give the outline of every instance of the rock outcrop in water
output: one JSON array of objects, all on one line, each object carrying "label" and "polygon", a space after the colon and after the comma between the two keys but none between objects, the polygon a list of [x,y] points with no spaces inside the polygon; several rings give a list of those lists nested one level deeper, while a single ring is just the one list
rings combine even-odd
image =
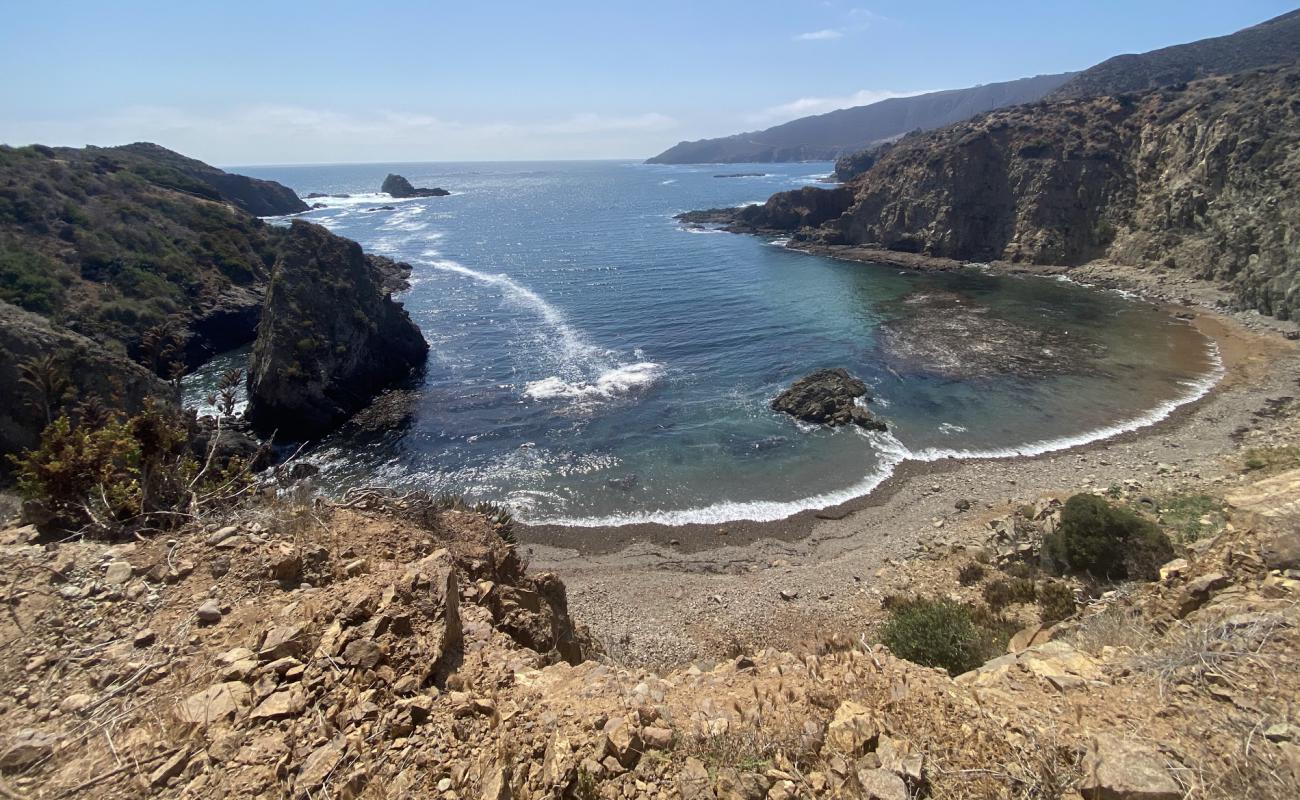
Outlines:
[{"label": "rock outcrop in water", "polygon": [[1300,180],[1300,69],[1292,68],[1234,75],[1141,94],[1065,101],[1006,109],[936,131],[908,137],[880,151],[866,170],[840,190],[801,189],[776,195],[765,204],[732,211],[731,230],[795,232],[797,240],[832,245],[862,245],[961,260],[1077,265],[1097,259],[1146,270],[1167,270],[1229,286],[1242,305],[1285,319],[1300,314],[1300,194],[1293,190]]},{"label": "rock outcrop in water", "polygon": [[886,430],[886,425],[856,403],[856,398],[866,396],[868,392],[867,385],[841,368],[819,370],[797,381],[788,389],[776,397],[771,403],[771,408],[806,422],[836,426],[852,423],[873,430]]},{"label": "rock outcrop in water", "polygon": [[275,265],[250,363],[248,417],[258,431],[299,439],[316,437],[339,425],[385,388],[405,379],[423,365],[428,346],[404,309],[383,290],[380,275],[355,242],[333,235],[324,228],[302,221],[294,221]]},{"label": "rock outcrop in water", "polygon": [[450,192],[439,187],[431,188],[415,188],[405,177],[395,174],[388,174],[384,180],[380,190],[396,198],[429,197],[448,196]]}]

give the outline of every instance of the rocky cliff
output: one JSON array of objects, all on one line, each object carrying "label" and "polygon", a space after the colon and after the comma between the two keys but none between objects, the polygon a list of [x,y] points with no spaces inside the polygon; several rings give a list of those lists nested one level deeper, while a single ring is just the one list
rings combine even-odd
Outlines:
[{"label": "rocky cliff", "polygon": [[797,119],[765,130],[738,134],[727,137],[680,143],[646,162],[664,164],[778,162],[810,160],[830,160],[915,130],[925,130],[953,123],[993,109],[1037,100],[1062,85],[1071,75],[1045,75],[960,89],[929,93],[912,97],[888,99],[875,103]]},{"label": "rocky cliff", "polygon": [[295,219],[280,246],[251,357],[248,380],[250,421],[260,431],[297,439],[316,437],[345,420],[383,389],[406,378],[423,365],[428,348],[418,328],[382,286],[384,279],[355,242],[334,235],[321,227]]},{"label": "rocky cliff", "polygon": [[1231,34],[1164,48],[1140,54],[1128,54],[1116,56],[1077,74],[1050,95],[1048,99],[1075,99],[1140,91],[1183,83],[1201,78],[1294,63],[1300,60],[1300,9]]},{"label": "rocky cliff", "polygon": [[195,159],[189,158],[152,143],[136,143],[112,148],[86,148],[91,151],[101,150],[115,157],[127,159],[138,158],[147,163],[169,167],[209,186],[224,200],[255,216],[277,216],[300,213],[309,209],[305,202],[291,189],[277,182],[227,172]]},{"label": "rocky cliff", "polygon": [[832,244],[863,244],[954,259],[1076,265],[1099,258],[1148,270],[1169,270],[1231,286],[1241,304],[1284,319],[1300,313],[1300,197],[1294,189],[1300,177],[1300,70],[1293,68],[1252,72],[1137,94],[1043,103],[998,111],[933,132],[908,136],[878,153],[868,168],[847,185],[853,199],[843,214],[819,223],[825,213],[792,216],[788,208],[838,208],[843,190],[827,190],[820,201],[809,200],[809,188],[776,196],[763,205],[732,211],[731,223],[740,229],[797,230],[801,238]]}]

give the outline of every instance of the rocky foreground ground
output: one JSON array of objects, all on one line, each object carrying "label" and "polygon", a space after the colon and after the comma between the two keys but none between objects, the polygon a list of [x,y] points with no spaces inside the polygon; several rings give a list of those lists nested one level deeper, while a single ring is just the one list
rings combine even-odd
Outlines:
[{"label": "rocky foreground ground", "polygon": [[[1273,447],[1242,452],[1241,479],[1221,488],[1222,505],[1186,520],[1163,519],[1186,534],[1181,554],[1154,583],[1097,587],[1075,580],[1068,585],[1091,600],[1061,622],[1046,625],[1034,604],[1011,602],[1002,612],[1020,628],[1004,655],[958,677],[891,656],[866,626],[860,635],[813,635],[785,650],[748,646],[652,671],[605,651],[569,614],[564,584],[552,574],[527,572],[506,523],[446,502],[370,491],[329,503],[300,488],[257,500],[230,516],[166,537],[125,542],[59,541],[22,526],[0,532],[0,574],[9,612],[0,619],[0,794],[10,798],[119,797],[769,798],[1060,797],[1114,798],[1291,797],[1300,775],[1300,605],[1300,474],[1282,440],[1295,426],[1289,400],[1263,421]],[[971,603],[1032,558],[1059,516],[1059,498],[1023,498],[1015,510],[980,523],[978,545],[931,546],[916,558],[896,562],[880,584]],[[1107,491],[1113,500],[1143,507],[1148,491],[1136,481]]]}]

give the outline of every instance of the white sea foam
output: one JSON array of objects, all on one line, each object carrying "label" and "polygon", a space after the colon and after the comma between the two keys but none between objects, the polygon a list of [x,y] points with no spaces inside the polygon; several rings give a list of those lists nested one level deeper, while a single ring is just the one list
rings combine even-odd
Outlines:
[{"label": "white sea foam", "polygon": [[968,429],[963,426],[945,422],[938,425],[938,430],[942,433],[949,435],[956,433],[966,432]]},{"label": "white sea foam", "polygon": [[319,204],[327,209],[346,208],[403,204],[422,199],[417,197],[407,198],[396,198],[382,192],[352,194],[348,197],[331,197],[301,198],[308,206]]},{"label": "white sea foam", "polygon": [[897,466],[906,460],[935,461],[952,458],[963,459],[988,459],[1038,455],[1066,449],[1109,438],[1154,424],[1166,418],[1178,408],[1202,398],[1223,378],[1224,371],[1217,346],[1211,344],[1212,371],[1202,378],[1185,382],[1187,391],[1141,415],[1113,425],[1074,435],[1042,440],[1004,449],[980,450],[963,450],[936,448],[912,451],[891,434],[856,430],[870,441],[880,461],[871,473],[848,487],[792,501],[725,501],[697,508],[640,512],[596,517],[563,517],[527,521],[532,524],[559,524],[577,527],[603,527],[650,523],[666,525],[716,524],[739,520],[764,522],[784,519],[802,511],[831,507],[867,495],[892,475]]},{"label": "white sea foam", "polygon": [[896,467],[906,456],[907,449],[889,433],[864,433],[878,453],[881,460],[876,470],[851,486],[795,501],[725,501],[698,508],[639,512],[598,517],[569,517],[523,520],[531,524],[554,524],[578,527],[602,527],[652,523],[661,525],[716,524],[740,520],[763,522],[781,520],[801,511],[835,506],[870,493],[888,478]]},{"label": "white sea foam", "polygon": [[669,179],[660,182],[660,185],[670,185],[676,183],[678,179]]},{"label": "white sea foam", "polygon": [[679,226],[677,230],[693,234],[721,234],[726,232],[719,228],[711,228],[695,226]]},{"label": "white sea foam", "polygon": [[[507,300],[536,312],[555,335],[547,340],[556,344],[555,352],[568,377],[552,376],[525,384],[524,396],[535,400],[566,399],[589,402],[633,393],[657,381],[662,373],[664,365],[649,361],[627,364],[616,363],[612,352],[590,344],[572,327],[563,313],[531,289],[517,282],[507,274],[479,272],[454,261],[436,258],[438,252],[430,250],[423,255],[429,260],[421,262],[436,269],[461,275],[500,289]],[[637,349],[637,358],[645,358],[641,351]]]},{"label": "white sea foam", "polygon": [[662,365],[654,362],[640,362],[610,369],[601,374],[593,381],[567,381],[557,376],[527,383],[524,390],[524,396],[538,400],[560,398],[581,399],[610,398],[635,392],[651,385],[659,380],[663,371]]},{"label": "white sea foam", "polygon": [[769,245],[777,247],[785,247],[791,241],[790,237],[779,237],[768,242]]}]

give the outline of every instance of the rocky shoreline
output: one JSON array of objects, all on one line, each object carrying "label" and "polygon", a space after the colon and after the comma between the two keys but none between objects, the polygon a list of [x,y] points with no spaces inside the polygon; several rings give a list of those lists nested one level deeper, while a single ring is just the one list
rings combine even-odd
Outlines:
[{"label": "rocky shoreline", "polygon": [[[1299,392],[1300,349],[1282,335],[1289,325],[1248,312],[1225,315],[1206,310],[1190,322],[1217,344],[1224,364],[1224,378],[1203,398],[1182,406],[1156,424],[1080,446],[1036,456],[932,462],[905,462],[873,493],[833,508],[805,511],[781,521],[669,526],[648,524],[598,528],[520,525],[519,538],[534,564],[562,575],[570,588],[570,603],[600,638],[625,640],[628,657],[650,663],[679,663],[735,640],[794,647],[802,633],[772,641],[772,615],[796,618],[788,631],[850,630],[880,614],[861,594],[877,571],[981,536],[986,517],[1035,497],[1138,480],[1145,486],[1183,486],[1228,481],[1223,465],[1260,426],[1269,398],[1288,398]],[[659,609],[650,621],[628,612],[647,605]],[[783,599],[782,592],[798,594],[794,601]],[[974,510],[959,511],[962,500]]]}]

